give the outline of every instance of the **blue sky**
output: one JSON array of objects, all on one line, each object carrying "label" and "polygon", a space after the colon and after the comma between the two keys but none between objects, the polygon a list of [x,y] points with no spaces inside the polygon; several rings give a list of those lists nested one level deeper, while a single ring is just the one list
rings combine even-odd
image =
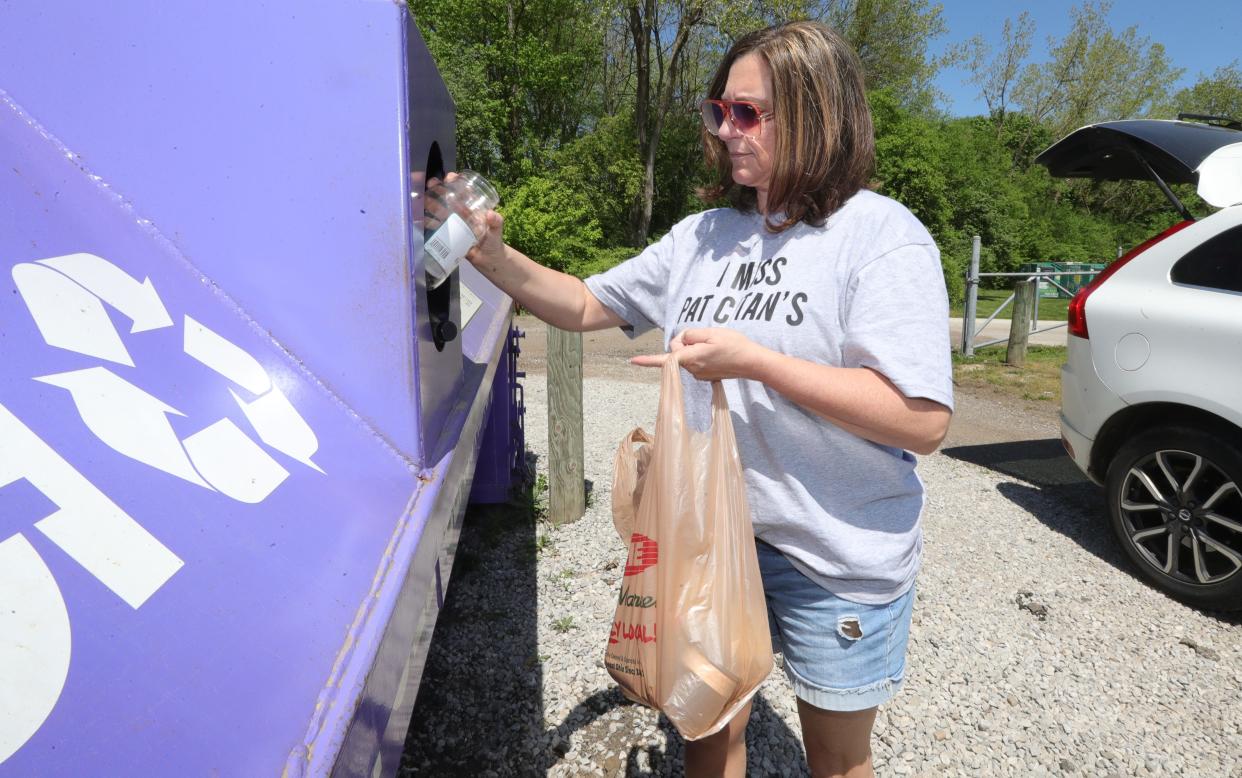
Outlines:
[{"label": "blue sky", "polygon": [[[1193,85],[1200,73],[1207,74],[1236,60],[1242,65],[1242,0],[1179,0],[1116,0],[1108,17],[1115,32],[1119,32],[1133,25],[1138,27],[1138,35],[1163,44],[1173,65],[1187,70],[1177,87]],[[1070,29],[1070,9],[1082,2],[1067,0],[1044,0],[1040,2],[1019,4],[984,0],[941,0],[948,33],[933,43],[932,51],[943,51],[946,46],[980,35],[993,46],[999,45],[1004,19],[1017,17],[1024,9],[1030,12],[1035,24],[1030,61],[1046,61],[1048,35],[1061,39]],[[968,82],[969,72],[963,68],[942,71],[935,84],[950,98],[949,111],[955,115],[984,114],[985,106],[977,96],[977,88]]]}]

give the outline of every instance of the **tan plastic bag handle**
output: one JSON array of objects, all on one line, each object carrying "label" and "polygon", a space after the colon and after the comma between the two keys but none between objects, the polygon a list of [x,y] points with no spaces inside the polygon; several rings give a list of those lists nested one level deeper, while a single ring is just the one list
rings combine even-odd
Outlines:
[{"label": "tan plastic bag handle", "polygon": [[633,529],[637,504],[641,495],[636,492],[638,467],[636,446],[652,445],[654,438],[642,428],[634,428],[621,442],[614,463],[614,480],[612,490],[612,502],[614,525],[623,542],[628,544]]},{"label": "tan plastic bag handle", "polygon": [[[612,492],[612,502],[614,525],[622,541],[628,544],[632,531],[638,502],[641,497],[641,491],[637,491],[638,450],[653,443],[655,438],[643,428],[635,428],[623,438],[614,461],[614,480]],[[732,435],[732,423],[722,382],[715,379],[712,383],[712,428],[727,429]],[[684,401],[681,388],[679,358],[675,352],[670,352],[664,364],[662,378],[666,391],[671,391],[676,400],[677,407],[684,410]]]}]

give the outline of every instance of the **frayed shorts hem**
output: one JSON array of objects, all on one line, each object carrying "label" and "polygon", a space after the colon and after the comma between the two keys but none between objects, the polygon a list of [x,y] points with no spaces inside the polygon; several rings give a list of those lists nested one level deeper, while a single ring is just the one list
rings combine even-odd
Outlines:
[{"label": "frayed shorts hem", "polygon": [[797,697],[808,704],[820,709],[839,712],[851,712],[865,710],[887,703],[895,697],[903,684],[904,676],[880,681],[866,686],[846,689],[830,689],[817,686],[805,680],[786,662],[782,662],[783,669]]}]

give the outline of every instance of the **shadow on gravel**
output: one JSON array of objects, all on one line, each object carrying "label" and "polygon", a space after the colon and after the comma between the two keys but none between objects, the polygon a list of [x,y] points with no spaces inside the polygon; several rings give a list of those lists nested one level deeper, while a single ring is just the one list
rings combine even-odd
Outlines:
[{"label": "shadow on gravel", "polygon": [[[1119,546],[1110,526],[1102,490],[1087,479],[1065,453],[1058,438],[955,447],[942,450],[944,454],[1026,482],[1022,483],[1001,482],[997,487],[999,493],[1051,528],[1072,539],[1091,553],[1157,592],[1147,581],[1137,574]],[[1228,624],[1242,624],[1242,613],[1199,611],[1210,617]]]},{"label": "shadow on gravel", "polygon": [[[443,604],[437,619],[397,776],[543,775],[541,756],[531,749],[542,743],[542,658],[537,652],[537,558],[541,545],[541,529],[537,520],[534,485],[506,505],[468,506]],[[534,455],[527,453],[528,473],[536,472]]]},{"label": "shadow on gravel", "polygon": [[1067,456],[1057,438],[954,447],[941,451],[947,456],[987,468],[1004,475],[1019,479],[1026,484],[998,483],[1000,493],[1029,512],[1047,526],[1073,539],[1090,552],[1118,567],[1124,567],[1125,560],[1109,532],[1101,490],[1087,479]]},{"label": "shadow on gravel", "polygon": [[[800,737],[790,729],[759,692],[753,698],[751,714],[746,733],[747,747],[747,776],[781,776],[785,778],[803,778],[809,775]],[[667,753],[655,745],[642,746],[636,745],[629,749],[624,774],[628,778],[683,775],[684,743],[669,720],[661,714],[658,727],[666,734],[670,749]],[[648,767],[642,768],[644,761]]]},{"label": "shadow on gravel", "polygon": [[[543,776],[569,752],[571,735],[592,728],[597,734],[611,723],[597,721],[619,710],[621,729],[609,737],[615,757],[597,765],[609,776],[682,776],[683,742],[667,719],[660,717],[659,728],[667,734],[667,744],[642,743],[637,722],[648,718],[614,686],[580,701],[560,722],[543,721],[543,663],[548,657],[538,654],[537,559],[545,541],[534,490],[509,505],[468,507],[443,607],[438,615],[397,776]],[[807,776],[801,740],[761,696],[756,695],[747,732],[750,775]],[[536,472],[533,456],[528,453],[529,472]]]}]

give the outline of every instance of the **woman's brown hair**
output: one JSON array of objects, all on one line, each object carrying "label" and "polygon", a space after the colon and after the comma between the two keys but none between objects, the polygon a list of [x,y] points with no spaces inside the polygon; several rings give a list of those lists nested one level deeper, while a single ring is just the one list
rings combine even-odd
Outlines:
[{"label": "woman's brown hair", "polygon": [[[776,133],[772,175],[767,196],[768,213],[783,211],[786,217],[778,224],[767,219],[768,229],[779,233],[801,222],[819,226],[869,181],[874,165],[874,137],[860,60],[846,41],[832,29],[819,22],[801,21],[782,24],[747,34],[734,43],[718,66],[707,97],[721,99],[733,63],[752,52],[765,60],[772,77],[772,128]],[[723,142],[704,131],[703,140],[707,165],[716,170],[716,181],[700,193],[706,199],[726,198],[737,209],[753,212],[757,205],[756,190],[733,182],[729,154]]]}]

